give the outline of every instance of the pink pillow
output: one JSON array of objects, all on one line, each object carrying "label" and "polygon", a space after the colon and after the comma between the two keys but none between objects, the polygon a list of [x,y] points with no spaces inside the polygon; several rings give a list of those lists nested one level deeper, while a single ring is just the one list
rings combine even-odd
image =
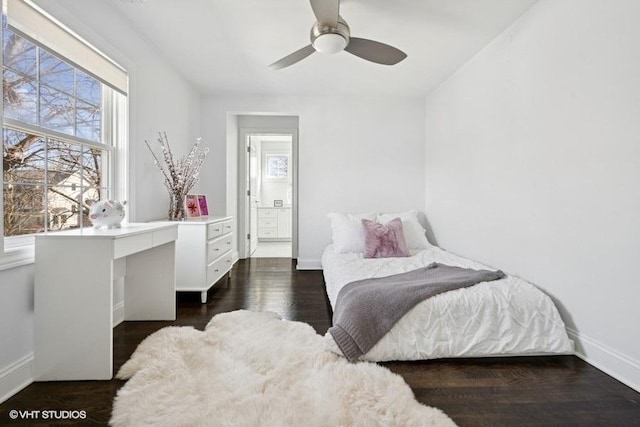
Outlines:
[{"label": "pink pillow", "polygon": [[367,219],[362,219],[362,223],[365,235],[365,249],[364,258],[370,258],[406,257],[410,256],[404,236],[401,218],[395,218],[384,225]]}]

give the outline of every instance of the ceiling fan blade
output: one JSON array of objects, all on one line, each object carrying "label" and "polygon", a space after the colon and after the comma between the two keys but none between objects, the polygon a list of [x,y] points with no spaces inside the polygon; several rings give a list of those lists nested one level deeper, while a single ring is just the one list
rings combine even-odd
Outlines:
[{"label": "ceiling fan blade", "polygon": [[362,38],[351,37],[347,46],[344,50],[350,53],[366,60],[385,65],[395,65],[407,57],[405,53],[398,49],[386,44]]},{"label": "ceiling fan blade", "polygon": [[339,14],[339,8],[340,0],[310,0],[311,6],[318,22],[328,25],[335,28],[338,24]]},{"label": "ceiling fan blade", "polygon": [[269,69],[278,70],[287,67],[296,63],[307,57],[316,51],[311,44],[307,46],[298,50],[287,56],[269,65]]}]

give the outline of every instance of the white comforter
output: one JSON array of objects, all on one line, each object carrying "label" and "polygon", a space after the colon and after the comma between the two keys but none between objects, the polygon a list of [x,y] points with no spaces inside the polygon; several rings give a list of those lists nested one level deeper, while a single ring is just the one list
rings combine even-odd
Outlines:
[{"label": "white comforter", "polygon": [[[550,298],[533,285],[519,278],[509,275],[504,279],[491,282],[484,282],[471,287],[448,292],[423,301],[403,317],[362,359],[372,361],[403,360],[416,360],[451,357],[469,357],[511,355],[534,355],[556,353],[573,353],[573,346],[566,333],[564,324]],[[434,262],[474,269],[492,269],[484,265],[455,255],[436,247],[414,252],[413,256],[405,258],[364,259],[361,253],[336,253],[331,245],[323,252],[322,261],[327,292],[331,304],[334,309],[339,290],[349,282],[367,278],[388,276],[422,267]],[[325,337],[330,350],[342,354],[328,332]]]}]

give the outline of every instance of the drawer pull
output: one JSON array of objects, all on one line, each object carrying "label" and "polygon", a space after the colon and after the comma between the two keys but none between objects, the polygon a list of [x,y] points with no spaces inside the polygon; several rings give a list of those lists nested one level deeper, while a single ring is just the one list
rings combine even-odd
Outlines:
[{"label": "drawer pull", "polygon": [[218,269],[213,270],[217,273],[218,271],[219,273],[219,269]]},{"label": "drawer pull", "polygon": [[219,248],[215,248],[215,251],[219,251]]},{"label": "drawer pull", "polygon": [[225,242],[229,245],[231,245],[231,242]]}]

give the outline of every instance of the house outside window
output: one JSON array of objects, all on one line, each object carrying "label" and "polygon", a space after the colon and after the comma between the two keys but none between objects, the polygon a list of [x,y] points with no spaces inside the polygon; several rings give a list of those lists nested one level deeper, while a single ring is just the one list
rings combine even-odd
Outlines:
[{"label": "house outside window", "polygon": [[[2,242],[0,255],[19,249],[32,249],[34,234],[38,233],[90,226],[88,200],[124,197],[124,177],[118,178],[126,169],[126,153],[124,149],[126,114],[126,95],[114,86],[40,42],[43,38],[13,29],[10,17],[2,16],[3,125],[2,129],[3,151],[2,180]],[[42,18],[54,20],[29,2],[13,1],[19,13],[21,8]],[[72,33],[70,40],[79,44]],[[55,31],[62,30],[56,24]]]}]

